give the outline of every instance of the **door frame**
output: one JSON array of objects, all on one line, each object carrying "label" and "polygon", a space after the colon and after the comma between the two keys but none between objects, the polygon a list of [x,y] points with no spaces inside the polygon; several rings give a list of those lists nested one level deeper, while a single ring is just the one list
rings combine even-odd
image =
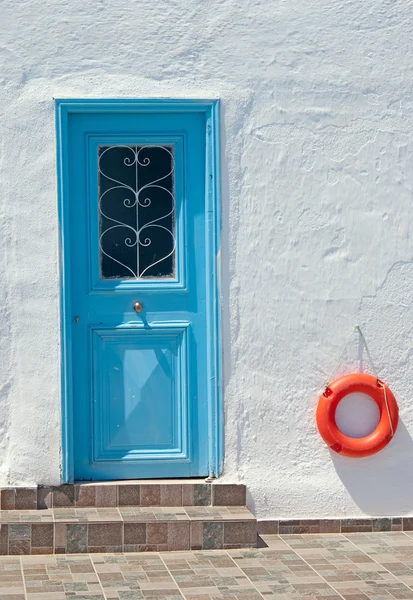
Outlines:
[{"label": "door frame", "polygon": [[74,482],[73,450],[74,440],[71,339],[72,333],[70,266],[70,239],[68,127],[69,113],[146,113],[161,112],[172,113],[200,112],[205,114],[206,170],[205,208],[207,241],[206,254],[207,292],[208,382],[208,433],[209,477],[217,477],[222,473],[224,457],[224,414],[223,407],[220,278],[221,210],[220,185],[220,104],[218,99],[80,99],[63,99],[55,99],[59,236],[60,290],[61,358],[61,477],[62,483]]}]

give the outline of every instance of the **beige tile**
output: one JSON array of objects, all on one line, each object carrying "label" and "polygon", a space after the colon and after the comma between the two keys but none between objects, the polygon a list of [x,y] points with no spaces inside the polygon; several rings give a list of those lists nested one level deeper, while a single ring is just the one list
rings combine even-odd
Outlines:
[{"label": "beige tile", "polygon": [[96,497],[96,507],[116,507],[118,503],[118,489],[116,485],[100,485],[96,487],[95,495]]},{"label": "beige tile", "polygon": [[22,510],[0,511],[0,523],[17,523],[24,522],[28,523],[35,522],[53,522],[53,512],[50,508],[45,510]]},{"label": "beige tile", "polygon": [[151,523],[153,522],[147,524],[147,543],[156,545],[161,544],[168,544],[168,523]]},{"label": "beige tile", "polygon": [[203,525],[202,521],[196,521],[190,523],[190,544],[192,550],[201,550],[203,543]]},{"label": "beige tile", "polygon": [[124,545],[142,545],[146,543],[146,530],[147,526],[146,523],[124,523]]},{"label": "beige tile", "polygon": [[168,551],[176,551],[189,550],[191,546],[190,543],[190,522],[175,522],[177,521],[168,523]]},{"label": "beige tile", "polygon": [[99,508],[88,507],[82,508],[66,507],[68,508],[63,508],[53,509],[54,522],[99,522],[103,521],[110,522],[118,522],[122,521],[119,511],[116,507],[112,508],[99,507]]},{"label": "beige tile", "polygon": [[9,539],[9,555],[15,555],[30,554],[30,540],[26,539]]},{"label": "beige tile", "polygon": [[1,524],[0,527],[0,555],[7,555],[8,553],[8,525],[6,524]]},{"label": "beige tile", "polygon": [[256,544],[257,540],[257,532],[256,523],[252,521],[248,522],[228,522],[224,523],[224,546],[247,544]]},{"label": "beige tile", "polygon": [[76,507],[95,507],[96,503],[96,490],[95,486],[79,485],[75,485],[75,503]]},{"label": "beige tile", "polygon": [[118,485],[118,506],[140,506],[140,485]]},{"label": "beige tile", "polygon": [[256,522],[255,516],[245,507],[238,507],[240,506],[232,507],[198,506],[185,506],[185,510],[189,517],[194,520],[204,520],[209,521],[213,520],[222,521],[226,520],[241,521],[250,520]]},{"label": "beige tile", "polygon": [[54,528],[53,524],[39,524],[33,523],[31,527],[31,547],[42,548],[40,547],[48,548],[53,547]]},{"label": "beige tile", "polygon": [[141,493],[140,500],[141,506],[160,506],[160,485],[141,485]]},{"label": "beige tile", "polygon": [[258,533],[261,535],[278,534],[279,532],[279,521],[277,520],[269,520],[267,521],[258,521],[257,526]]},{"label": "beige tile", "polygon": [[339,519],[320,519],[320,533],[340,533],[341,529],[341,523]]},{"label": "beige tile", "polygon": [[212,487],[212,504],[218,506],[232,506],[230,505],[242,506],[246,506],[246,489],[245,485],[221,484],[214,484]]},{"label": "beige tile", "polygon": [[111,546],[122,546],[122,533],[123,527],[121,523],[101,523],[97,524],[91,523],[88,526],[88,547]]},{"label": "beige tile", "polygon": [[15,501],[15,509],[20,510],[33,510],[37,508],[37,488],[16,488]]},{"label": "beige tile", "polygon": [[124,522],[148,522],[157,521],[156,515],[150,508],[132,507],[119,507],[119,511],[121,518]]},{"label": "beige tile", "polygon": [[55,547],[64,548],[66,548],[67,538],[67,525],[63,523],[56,523],[55,526]]},{"label": "beige tile", "polygon": [[53,488],[53,507],[69,507],[74,505],[74,485],[70,484],[66,484],[55,488]]},{"label": "beige tile", "polygon": [[1,510],[13,510],[15,507],[15,489],[2,489],[1,492],[1,498],[0,496],[1,504]]},{"label": "beige tile", "polygon": [[185,506],[193,506],[194,502],[194,486],[191,484],[183,484],[182,487],[182,505]]},{"label": "beige tile", "polygon": [[169,506],[177,507],[182,505],[182,484],[170,484],[166,485],[160,485],[160,504],[162,507]]}]

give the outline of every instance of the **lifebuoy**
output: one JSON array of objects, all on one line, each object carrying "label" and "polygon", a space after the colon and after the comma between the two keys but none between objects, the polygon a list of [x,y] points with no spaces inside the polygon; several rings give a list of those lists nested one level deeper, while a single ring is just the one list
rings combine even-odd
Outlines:
[{"label": "lifebuoy", "polygon": [[[316,415],[317,425],[322,438],[332,450],[342,455],[355,458],[368,456],[376,453],[383,449],[390,442],[396,431],[398,424],[398,406],[394,395],[384,382],[369,374],[350,374],[342,377],[329,384],[319,399]],[[380,411],[380,420],[375,430],[364,438],[352,438],[345,435],[338,429],[335,418],[336,409],[340,401],[346,396],[357,392],[368,395],[376,402]]]}]

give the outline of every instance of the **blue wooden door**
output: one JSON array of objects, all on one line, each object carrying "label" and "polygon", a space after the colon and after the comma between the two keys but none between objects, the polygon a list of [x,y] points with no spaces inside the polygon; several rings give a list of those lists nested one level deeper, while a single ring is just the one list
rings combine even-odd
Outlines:
[{"label": "blue wooden door", "polygon": [[87,480],[204,476],[210,474],[211,398],[210,377],[216,366],[211,364],[215,330],[211,323],[211,303],[218,310],[211,294],[211,266],[216,259],[207,234],[212,212],[208,208],[208,165],[207,146],[208,128],[205,110],[173,111],[160,104],[158,110],[118,110],[116,103],[111,110],[82,110],[82,105],[68,114],[64,135],[67,149],[62,167],[65,186],[64,201],[67,213],[65,264],[71,299],[65,309],[70,311],[68,355],[70,373],[74,479]]}]

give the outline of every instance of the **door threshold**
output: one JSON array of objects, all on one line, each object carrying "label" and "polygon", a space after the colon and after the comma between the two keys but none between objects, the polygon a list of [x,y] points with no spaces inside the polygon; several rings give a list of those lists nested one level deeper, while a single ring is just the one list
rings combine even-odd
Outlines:
[{"label": "door threshold", "polygon": [[198,478],[156,479],[138,479],[116,480],[118,479],[110,480],[75,480],[73,485],[144,485],[187,484],[213,483],[218,479],[211,479],[207,477],[196,477]]}]

